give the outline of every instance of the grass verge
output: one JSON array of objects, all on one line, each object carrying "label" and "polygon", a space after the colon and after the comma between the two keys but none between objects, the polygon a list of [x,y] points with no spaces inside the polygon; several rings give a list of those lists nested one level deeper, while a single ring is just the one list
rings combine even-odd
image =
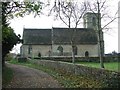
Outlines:
[{"label": "grass verge", "polygon": [[[106,70],[118,71],[117,72],[119,71],[120,62],[105,62],[104,65]],[[76,64],[81,64],[86,66],[93,67],[100,68],[100,63],[90,62],[76,62]]]},{"label": "grass verge", "polygon": [[53,69],[48,67],[32,63],[28,62],[18,63],[17,60],[13,60],[9,62],[9,63],[22,65],[30,67],[41,70],[47,73],[56,79],[61,85],[62,86],[65,88],[100,88],[107,87],[100,82],[101,81],[95,80],[89,77],[83,77],[85,76],[76,75],[63,72],[65,71],[55,70]]},{"label": "grass verge", "polygon": [[13,72],[9,67],[5,66],[4,69],[4,70],[2,74],[2,86],[4,87],[8,85],[8,82],[9,84],[12,79],[13,77]]}]

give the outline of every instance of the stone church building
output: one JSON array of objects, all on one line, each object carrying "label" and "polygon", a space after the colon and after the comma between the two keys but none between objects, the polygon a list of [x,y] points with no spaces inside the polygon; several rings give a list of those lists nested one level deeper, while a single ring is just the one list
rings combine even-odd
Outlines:
[{"label": "stone church building", "polygon": [[[98,39],[97,22],[97,16],[96,18],[97,12],[96,14],[90,13],[86,13],[83,18],[84,22],[84,28],[58,28],[54,27],[51,29],[34,29],[24,28],[23,35],[23,45],[21,47],[21,54],[22,56],[31,57],[41,57],[71,57],[72,55],[72,49],[71,40],[74,46],[74,52],[76,57],[87,57],[85,56],[93,57],[97,57],[99,56]],[[102,37],[103,39],[103,34]]]}]

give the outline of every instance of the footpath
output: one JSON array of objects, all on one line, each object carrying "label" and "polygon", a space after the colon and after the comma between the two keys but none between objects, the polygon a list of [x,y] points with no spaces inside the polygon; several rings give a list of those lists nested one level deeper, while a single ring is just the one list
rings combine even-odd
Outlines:
[{"label": "footpath", "polygon": [[61,88],[60,84],[52,77],[46,73],[40,70],[35,69],[19,65],[9,64],[6,65],[11,68],[14,72],[14,76],[12,80],[9,85],[4,88]]}]

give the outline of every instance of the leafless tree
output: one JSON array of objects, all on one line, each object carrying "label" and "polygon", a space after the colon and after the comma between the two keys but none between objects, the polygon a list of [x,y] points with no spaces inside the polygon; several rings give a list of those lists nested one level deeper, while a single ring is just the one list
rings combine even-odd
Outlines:
[{"label": "leafless tree", "polygon": [[[97,18],[97,22],[98,21],[96,25],[97,26],[98,40],[99,48],[99,52],[100,62],[101,68],[104,68],[104,62],[103,64],[104,58],[104,43],[103,34],[103,30],[107,30],[110,28],[108,26],[118,18],[116,16],[118,12],[117,10],[113,17],[110,16],[110,13],[108,13],[108,8],[110,8],[106,5],[107,1],[108,0],[98,0],[96,1],[93,2],[95,3],[87,2],[88,6],[88,9],[87,10],[93,13],[99,13],[97,15],[95,14]],[[107,17],[107,21],[109,21],[104,24],[101,23],[102,20],[106,19]]]},{"label": "leafless tree", "polygon": [[74,64],[75,58],[74,49],[75,43],[73,43],[74,38],[73,38],[75,34],[76,30],[76,29],[80,23],[81,20],[85,12],[86,12],[87,6],[85,2],[81,2],[69,1],[68,2],[64,0],[59,0],[57,1],[55,0],[53,8],[51,9],[49,15],[53,12],[56,13],[55,16],[55,17],[60,19],[69,29],[69,31],[71,27],[74,28],[75,28],[71,35],[70,40],[72,48],[72,61]]},{"label": "leafless tree", "polygon": [[[55,14],[55,16],[59,18],[64,24],[70,28],[72,27],[77,28],[77,27],[80,23],[80,21],[84,14],[84,13],[88,12],[97,13],[99,14],[95,14],[98,20],[96,21],[98,21],[96,25],[97,29],[99,46],[99,52],[100,60],[101,68],[104,68],[104,62],[103,64],[104,54],[104,45],[103,34],[103,30],[107,30],[106,31],[110,28],[108,26],[115,20],[117,19],[116,14],[117,16],[117,10],[113,17],[111,17],[107,10],[108,10],[109,6],[105,5],[107,4],[107,0],[99,0],[95,1],[97,0],[91,2],[87,1],[79,2],[71,1],[71,0],[67,2],[68,1],[60,0],[57,1],[55,0],[53,8],[50,11],[50,15],[53,11]],[[72,61],[74,62],[75,57],[74,52],[74,45],[73,40],[74,40],[73,36],[75,35],[76,30],[74,30],[74,32],[71,37],[72,53],[73,53],[72,56],[73,57]],[[104,25],[100,23],[102,22],[101,21],[106,19],[106,17],[108,22],[107,21]]]}]

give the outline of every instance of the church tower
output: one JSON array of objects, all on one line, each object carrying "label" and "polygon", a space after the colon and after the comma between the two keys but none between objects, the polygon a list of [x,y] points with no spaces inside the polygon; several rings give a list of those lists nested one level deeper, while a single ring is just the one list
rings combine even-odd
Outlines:
[{"label": "church tower", "polygon": [[[104,55],[104,42],[103,33],[101,29],[101,15],[99,15],[97,14],[99,13],[93,13],[89,12],[85,14],[84,13],[83,19],[84,25],[83,23],[85,29],[86,28],[90,28],[96,31],[98,38],[98,43],[100,44],[101,44],[101,45],[103,49],[102,51]],[[99,37],[98,24],[98,16],[99,16],[100,20],[99,18],[100,22],[99,20],[99,30],[101,30],[100,33],[100,39]],[[101,42],[101,43],[100,43],[100,42]]]},{"label": "church tower", "polygon": [[[98,18],[98,13],[93,13],[89,12],[85,14],[84,14],[83,18],[84,24],[84,28],[91,28],[95,30],[97,30],[98,23],[98,19],[97,16]],[[100,22],[100,28],[101,26],[101,20]],[[99,16],[100,16],[100,15],[99,14]]]}]

